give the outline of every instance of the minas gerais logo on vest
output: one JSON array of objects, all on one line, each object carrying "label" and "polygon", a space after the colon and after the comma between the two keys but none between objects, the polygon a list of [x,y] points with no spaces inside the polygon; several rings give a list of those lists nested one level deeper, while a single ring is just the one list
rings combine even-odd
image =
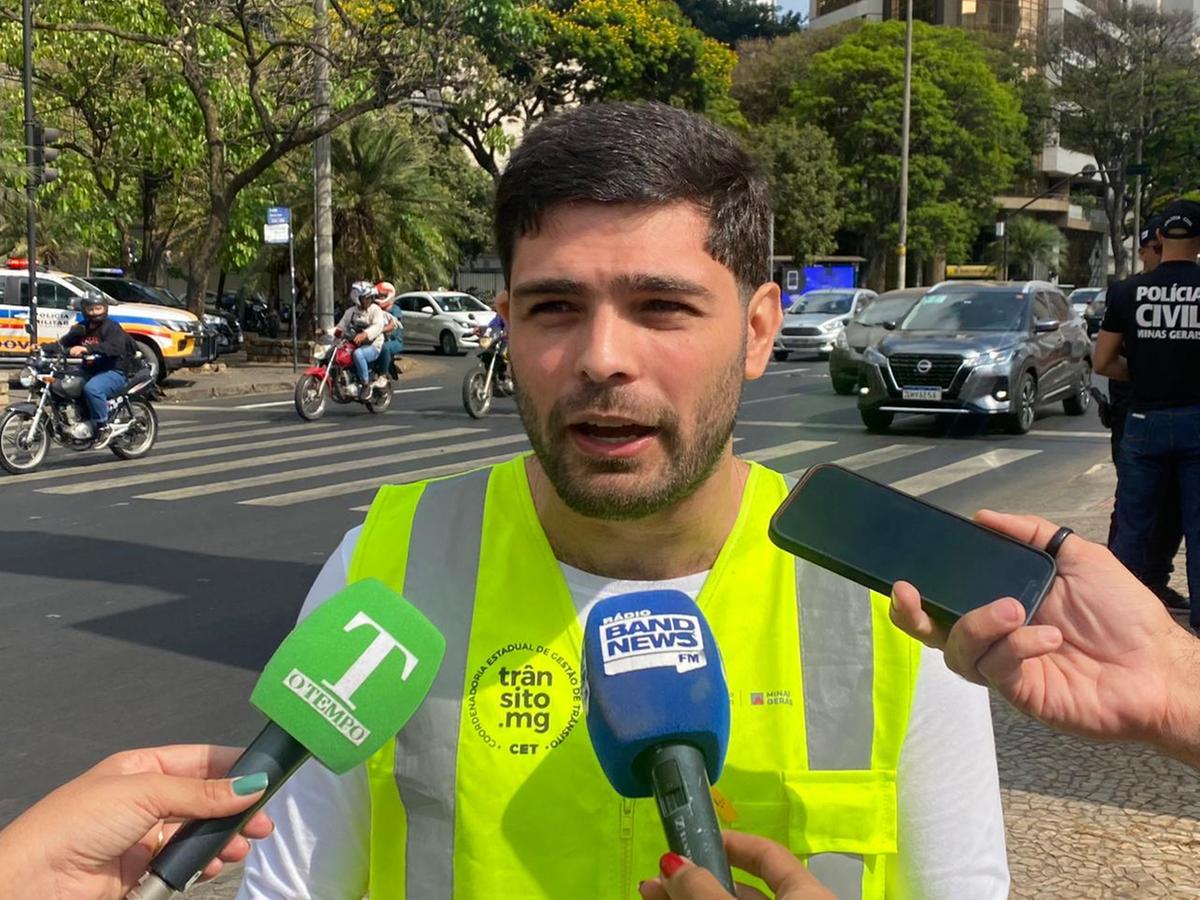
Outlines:
[{"label": "minas gerais logo on vest", "polygon": [[604,618],[599,627],[599,635],[604,674],[608,676],[653,668],[675,668],[677,672],[684,673],[705,667],[707,663],[703,638],[698,617],[690,615],[669,613],[655,614],[648,610],[640,610]]},{"label": "minas gerais logo on vest", "polygon": [[348,633],[367,627],[376,633],[371,643],[335,683],[325,679],[315,679],[293,667],[282,683],[312,709],[319,714],[343,736],[357,747],[370,737],[371,732],[354,714],[356,707],[353,696],[393,652],[401,653],[404,659],[401,679],[406,682],[419,662],[418,658],[406,647],[364,612],[357,612],[342,630]]}]

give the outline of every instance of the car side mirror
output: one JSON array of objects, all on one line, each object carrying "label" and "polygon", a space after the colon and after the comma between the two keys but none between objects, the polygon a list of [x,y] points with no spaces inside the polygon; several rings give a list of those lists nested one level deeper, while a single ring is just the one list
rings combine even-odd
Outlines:
[{"label": "car side mirror", "polygon": [[432,316],[434,312],[433,308],[429,306],[423,306],[420,311],[425,314]]},{"label": "car side mirror", "polygon": [[1056,319],[1036,320],[1034,328],[1035,333],[1049,333],[1059,330],[1060,326],[1060,322]]},{"label": "car side mirror", "polygon": [[888,331],[894,331],[898,326],[898,322],[889,320],[882,323],[883,328]]}]

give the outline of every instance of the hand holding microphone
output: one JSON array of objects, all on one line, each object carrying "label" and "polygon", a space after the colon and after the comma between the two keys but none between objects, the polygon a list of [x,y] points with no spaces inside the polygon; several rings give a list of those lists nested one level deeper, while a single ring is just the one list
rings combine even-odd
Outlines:
[{"label": "hand holding microphone", "polygon": [[[137,883],[162,839],[170,836],[178,826],[168,823],[184,818],[224,816],[242,812],[259,800],[263,779],[252,776],[236,782],[220,778],[240,754],[237,748],[202,745],[183,745],[125,751],[114,755],[46,796],[0,833],[0,897],[53,897],[59,900],[118,900]],[[215,877],[224,862],[238,862],[250,851],[247,839],[235,835],[216,858],[203,868],[202,878]],[[241,833],[250,838],[265,838],[274,826],[260,811],[246,821]]]},{"label": "hand holding microphone", "polygon": [[627,798],[654,796],[670,849],[711,872],[728,893],[735,890],[709,788],[722,771],[729,733],[731,704],[714,637],[697,605],[680,591],[646,591],[607,598],[594,605],[585,628],[584,657],[588,731],[601,766],[616,792]]}]

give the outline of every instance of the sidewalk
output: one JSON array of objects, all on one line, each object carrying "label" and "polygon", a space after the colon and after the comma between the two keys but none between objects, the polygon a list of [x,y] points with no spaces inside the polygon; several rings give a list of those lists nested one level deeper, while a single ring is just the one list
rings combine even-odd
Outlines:
[{"label": "sidewalk", "polygon": [[[166,398],[166,403],[256,394],[291,392],[300,374],[309,364],[308,360],[301,360],[296,372],[290,363],[252,363],[245,360],[244,354],[236,353],[220,357],[215,363],[192,369],[181,369],[171,374],[161,385]],[[397,360],[405,378],[429,377],[438,375],[449,367],[447,362],[431,356],[414,356],[404,355]]]}]

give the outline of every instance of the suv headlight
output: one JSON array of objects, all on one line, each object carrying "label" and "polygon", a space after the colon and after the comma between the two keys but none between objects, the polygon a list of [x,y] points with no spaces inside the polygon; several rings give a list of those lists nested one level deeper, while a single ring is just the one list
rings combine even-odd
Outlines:
[{"label": "suv headlight", "polygon": [[171,331],[179,333],[189,333],[193,332],[193,328],[192,323],[172,320],[158,320],[157,324]]},{"label": "suv headlight", "polygon": [[973,361],[973,364],[977,366],[987,365],[1004,364],[1011,362],[1018,348],[1014,347],[996,349],[979,354]]},{"label": "suv headlight", "polygon": [[206,325],[217,327],[225,323],[222,317],[215,315],[206,313],[203,317],[203,320]]},{"label": "suv headlight", "polygon": [[880,351],[873,347],[869,347],[864,351],[863,358],[866,363],[877,366],[882,368],[887,365],[887,358]]},{"label": "suv headlight", "polygon": [[844,326],[840,319],[832,319],[823,323],[819,326],[821,331],[825,332],[829,332]]}]

